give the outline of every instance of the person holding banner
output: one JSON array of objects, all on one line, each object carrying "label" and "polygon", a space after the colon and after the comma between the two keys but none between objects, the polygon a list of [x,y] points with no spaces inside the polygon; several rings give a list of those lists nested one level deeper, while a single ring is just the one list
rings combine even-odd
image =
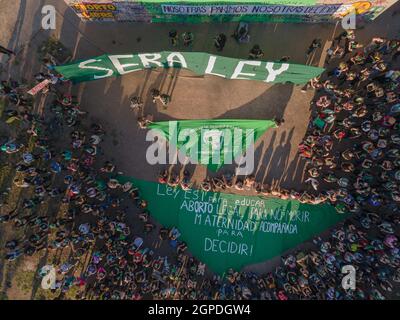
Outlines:
[{"label": "person holding banner", "polygon": [[175,47],[178,45],[178,34],[176,30],[173,30],[169,31],[169,39],[172,46]]},{"label": "person holding banner", "polygon": [[255,44],[251,50],[250,50],[248,59],[251,60],[261,59],[264,56],[264,52],[263,52],[258,44]]},{"label": "person holding banner", "polygon": [[214,44],[217,50],[218,51],[222,51],[225,45],[227,39],[225,35],[226,34],[220,33],[222,34],[217,35],[214,40]]}]

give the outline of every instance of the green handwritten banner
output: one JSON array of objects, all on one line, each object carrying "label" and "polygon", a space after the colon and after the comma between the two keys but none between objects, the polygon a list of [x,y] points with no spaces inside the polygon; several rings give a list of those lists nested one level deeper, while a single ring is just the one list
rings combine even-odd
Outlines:
[{"label": "green handwritten banner", "polygon": [[268,260],[305,241],[333,226],[345,218],[348,214],[338,214],[332,205],[309,205],[298,202],[254,196],[243,196],[231,194],[196,190],[185,191],[180,188],[172,188],[167,185],[144,181],[126,177],[121,177],[120,182],[130,181],[139,188],[141,198],[147,200],[150,213],[158,222],[167,227],[177,227],[181,233],[179,240],[187,243],[189,251],[212,270],[221,274],[229,268],[240,270],[243,266]]}]

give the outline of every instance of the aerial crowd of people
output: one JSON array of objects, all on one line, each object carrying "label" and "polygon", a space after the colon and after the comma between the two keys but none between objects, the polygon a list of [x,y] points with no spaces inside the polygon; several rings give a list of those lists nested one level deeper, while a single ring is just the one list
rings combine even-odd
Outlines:
[{"label": "aerial crowd of people", "polygon": [[[252,189],[258,194],[314,204],[327,202],[335,206],[338,213],[350,212],[352,216],[323,236],[313,239],[309,249],[298,250],[281,257],[281,263],[275,269],[264,274],[229,269],[223,276],[212,274],[205,265],[189,254],[177,228],[168,229],[154,222],[139,189],[129,182],[120,184],[119,172],[100,145],[108,134],[101,124],[91,122],[86,111],[66,89],[65,80],[50,67],[49,59],[43,60],[42,71],[35,75],[36,83],[49,79],[45,92],[47,105],[38,113],[25,85],[9,78],[1,81],[0,98],[8,103],[1,120],[1,169],[8,168],[13,176],[8,186],[2,181],[0,228],[6,224],[15,230],[5,242],[5,258],[9,263],[38,254],[69,252],[67,260],[55,259],[39,266],[38,283],[54,267],[56,276],[49,290],[60,298],[73,288],[77,289],[74,299],[261,299],[276,300],[299,299],[384,299],[393,295],[400,281],[400,254],[398,238],[400,197],[400,142],[399,127],[400,105],[400,72],[397,61],[400,51],[400,41],[376,38],[364,46],[356,42],[352,31],[338,36],[328,54],[327,70],[319,77],[310,81],[303,89],[313,88],[315,95],[311,105],[312,115],[307,133],[299,148],[300,155],[307,161],[307,178],[302,190],[283,190],[258,183],[253,176],[243,178],[227,175],[207,179],[199,187],[206,191],[216,191]],[[157,181],[187,190],[193,187],[188,170],[181,176],[162,170]],[[342,288],[343,265],[353,265],[356,271],[357,284],[355,289]],[[171,100],[156,90],[152,92],[153,102],[159,99],[166,105]],[[170,243],[168,252],[162,252],[150,239]],[[14,190],[22,190],[19,201],[11,203],[8,198]],[[143,102],[137,98],[131,101],[131,108],[140,108]],[[172,46],[177,40],[177,33],[170,32]],[[193,41],[193,36],[186,34],[183,38],[187,42]],[[90,255],[88,262],[81,264],[86,255]]]}]

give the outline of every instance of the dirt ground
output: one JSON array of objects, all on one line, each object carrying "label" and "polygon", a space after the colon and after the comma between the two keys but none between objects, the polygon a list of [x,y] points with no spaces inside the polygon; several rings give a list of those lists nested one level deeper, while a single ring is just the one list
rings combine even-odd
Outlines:
[{"label": "dirt ground", "polygon": [[[305,134],[310,114],[309,105],[313,95],[311,91],[302,94],[299,86],[278,84],[270,85],[259,82],[236,80],[228,80],[212,76],[194,77],[185,72],[155,70],[137,72],[121,77],[89,82],[73,87],[73,92],[80,98],[82,107],[90,112],[91,117],[105,125],[108,135],[102,150],[109,158],[114,159],[121,172],[140,179],[155,180],[160,167],[148,165],[145,158],[146,149],[151,144],[145,141],[146,131],[138,129],[135,115],[129,108],[129,97],[140,94],[145,104],[144,113],[154,115],[154,120],[225,118],[230,119],[260,119],[285,118],[285,123],[277,129],[271,129],[256,143],[256,179],[268,184],[277,183],[283,187],[301,189],[304,173],[304,162],[297,157],[297,146]],[[38,71],[36,52],[39,44],[53,34],[73,53],[73,59],[83,59],[107,53],[154,52],[172,49],[167,36],[170,29],[176,29],[179,33],[190,31],[194,33],[195,39],[192,51],[216,53],[212,39],[220,32],[231,35],[237,27],[236,23],[190,25],[176,24],[110,23],[83,23],[76,16],[61,0],[0,0],[0,19],[1,23],[0,44],[17,52],[17,57],[13,63],[7,64],[7,58],[2,55],[2,79],[9,74],[16,79],[31,79],[33,74]],[[259,44],[265,53],[264,60],[277,60],[286,55],[291,57],[290,62],[322,66],[325,55],[321,48],[308,62],[305,53],[313,38],[322,38],[323,50],[328,47],[334,35],[342,31],[340,26],[331,25],[283,24],[257,24],[250,25],[251,42],[240,45],[229,38],[221,55],[230,57],[245,58],[253,44]],[[356,32],[358,42],[365,43],[374,35],[399,38],[400,24],[399,16],[393,14],[400,6],[398,2],[376,20]],[[44,4],[53,4],[57,9],[57,28],[53,32],[40,29],[41,9]],[[167,110],[153,104],[150,97],[152,87],[171,94],[172,100]],[[202,181],[209,174],[205,166],[189,167],[196,181]],[[246,268],[258,271],[265,271],[274,265],[278,259]],[[0,281],[3,288],[7,281],[17,281],[8,278],[2,265]],[[35,260],[20,266],[24,272],[30,273]],[[10,298],[29,298],[30,294],[20,295],[11,293]],[[0,245],[8,231],[1,230]],[[185,51],[181,46],[173,50]]]}]

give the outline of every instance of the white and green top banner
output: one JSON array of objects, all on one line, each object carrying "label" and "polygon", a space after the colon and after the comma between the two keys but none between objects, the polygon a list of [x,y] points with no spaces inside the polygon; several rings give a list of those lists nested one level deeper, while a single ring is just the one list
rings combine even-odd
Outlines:
[{"label": "white and green top banner", "polygon": [[248,60],[224,57],[200,52],[179,52],[161,51],[163,52],[153,53],[106,55],[74,62],[64,65],[55,67],[55,70],[66,78],[75,83],[100,79],[116,76],[121,76],[133,72],[151,68],[183,68],[191,71],[198,75],[212,75],[230,79],[256,80],[271,83],[284,83],[303,84],[322,73],[325,69],[305,65],[267,61]]},{"label": "white and green top banner", "polygon": [[339,0],[335,1],[329,0],[242,0],[238,1],[230,0],[123,0],[63,0],[85,21],[117,21],[124,22],[129,21],[144,22],[148,23],[153,22],[198,23],[243,21],[252,22],[282,22],[287,23],[316,22],[332,22],[355,10],[357,14],[357,18],[366,21],[372,20],[398,0],[365,0]]}]

